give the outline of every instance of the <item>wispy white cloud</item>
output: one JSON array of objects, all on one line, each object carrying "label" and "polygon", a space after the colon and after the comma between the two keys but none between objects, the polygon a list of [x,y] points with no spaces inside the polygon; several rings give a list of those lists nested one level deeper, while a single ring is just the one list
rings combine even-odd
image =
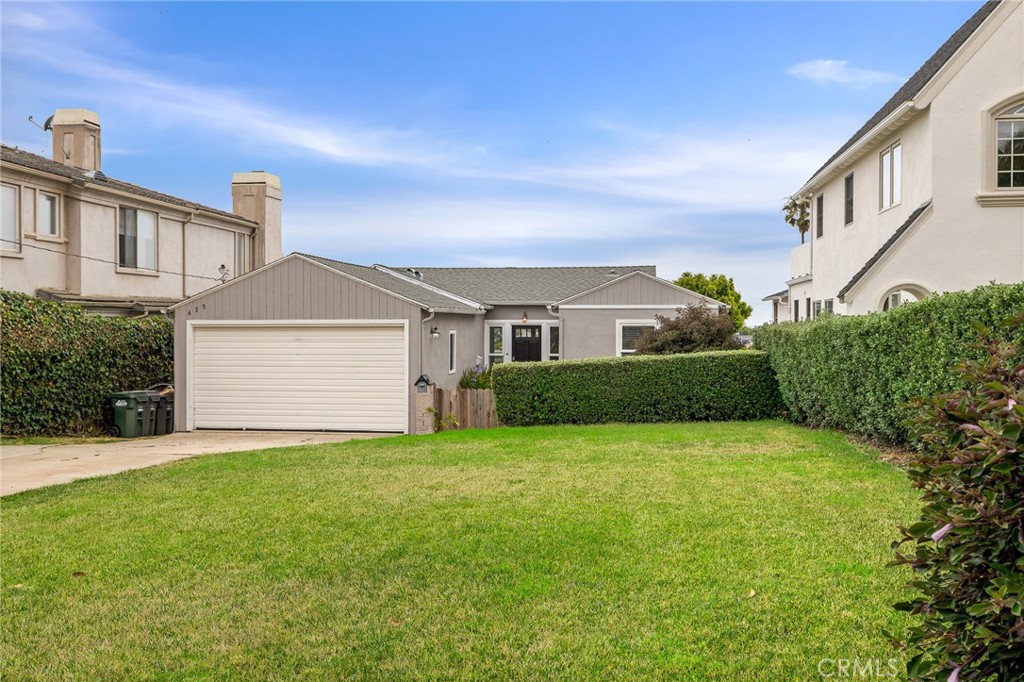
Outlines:
[{"label": "wispy white cloud", "polygon": [[610,140],[600,151],[578,151],[578,157],[561,163],[520,169],[511,175],[517,179],[612,196],[674,205],[690,212],[731,211],[755,211],[773,209],[804,180],[808,169],[830,154],[839,143],[832,127],[774,127],[752,124],[723,127],[713,130],[652,131],[625,127],[609,127]]},{"label": "wispy white cloud", "polygon": [[855,67],[845,60],[817,59],[796,64],[787,69],[788,74],[795,77],[821,84],[836,84],[861,88],[882,84],[903,82],[905,78],[893,73],[883,71],[864,69]]},{"label": "wispy white cloud", "polygon": [[[348,122],[332,117],[310,117],[266,105],[241,90],[221,84],[207,85],[188,82],[140,65],[153,57],[111,35],[76,8],[50,4],[64,21],[51,21],[45,14],[25,8],[3,14],[5,59],[17,58],[35,68],[45,68],[69,78],[64,96],[77,94],[118,103],[119,107],[136,114],[145,114],[150,123],[195,127],[233,137],[250,145],[258,140],[275,147],[291,148],[346,163],[367,165],[402,164],[425,166],[443,163],[451,156],[446,143],[416,130],[405,130]],[[92,48],[96,44],[104,47],[102,56]],[[90,36],[86,44],[80,44],[81,34]]]}]

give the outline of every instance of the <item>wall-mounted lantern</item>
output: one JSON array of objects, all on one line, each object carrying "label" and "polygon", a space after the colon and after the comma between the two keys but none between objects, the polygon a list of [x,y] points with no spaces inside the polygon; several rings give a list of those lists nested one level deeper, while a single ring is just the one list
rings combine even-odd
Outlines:
[{"label": "wall-mounted lantern", "polygon": [[438,339],[440,336],[439,330],[437,326],[433,326],[430,330],[430,334],[433,339]]},{"label": "wall-mounted lantern", "polygon": [[423,374],[418,378],[414,384],[418,393],[427,393],[429,389],[433,384],[428,374]]},{"label": "wall-mounted lantern", "polygon": [[526,311],[524,311],[521,318],[522,323],[525,324],[528,322],[528,315]]}]

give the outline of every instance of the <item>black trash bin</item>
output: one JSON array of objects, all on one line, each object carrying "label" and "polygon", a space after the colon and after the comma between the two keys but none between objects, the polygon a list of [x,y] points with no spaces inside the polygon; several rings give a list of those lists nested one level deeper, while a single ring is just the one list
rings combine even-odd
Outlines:
[{"label": "black trash bin", "polygon": [[157,384],[146,390],[150,393],[148,415],[151,411],[151,420],[152,432],[146,435],[162,435],[173,433],[174,429],[173,417],[174,409],[174,387],[169,384]]}]

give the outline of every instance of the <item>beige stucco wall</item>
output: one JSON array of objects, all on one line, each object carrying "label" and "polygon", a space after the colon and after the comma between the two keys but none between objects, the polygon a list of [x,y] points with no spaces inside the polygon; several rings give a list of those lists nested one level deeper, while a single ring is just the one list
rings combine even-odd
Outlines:
[{"label": "beige stucco wall", "polygon": [[[188,405],[188,391],[186,367],[186,333],[188,320],[322,320],[327,319],[408,320],[410,397],[414,394],[411,385],[421,373],[420,341],[424,326],[420,322],[424,313],[419,307],[314,263],[292,256],[270,265],[235,283],[221,286],[189,301],[187,306],[177,308],[174,312],[175,334],[174,358],[176,395],[175,422],[179,430],[185,428]],[[410,399],[409,424],[415,424],[414,404]]]},{"label": "beige stucco wall", "polygon": [[[946,83],[926,108],[896,132],[875,141],[870,151],[851,167],[855,175],[855,220],[851,226],[843,227],[843,182],[847,169],[825,185],[825,236],[815,239],[812,215],[813,281],[809,295],[815,300],[832,299],[919,205],[931,198],[932,210],[848,293],[845,306],[836,301],[836,311],[857,314],[878,310],[887,293],[903,284],[915,284],[934,292],[970,289],[991,281],[1012,282],[1024,280],[1024,206],[982,206],[976,196],[991,189],[989,148],[995,145],[991,125],[992,107],[1024,91],[1024,9],[1019,2],[993,30],[974,46],[978,49]],[[889,210],[879,211],[879,151],[899,138],[902,144],[902,204]]]},{"label": "beige stucco wall", "polygon": [[[19,214],[23,245],[19,254],[4,251],[0,264],[0,287],[33,294],[40,289],[55,289],[88,295],[128,297],[180,298],[198,293],[217,284],[218,268],[222,263],[234,271],[234,235],[238,232],[252,235],[254,227],[206,214],[195,214],[185,209],[133,196],[113,193],[91,184],[83,188],[52,178],[24,172],[16,166],[4,164],[2,182],[18,187],[20,200]],[[121,269],[117,266],[118,210],[121,206],[156,212],[159,217],[157,244],[157,272]],[[60,196],[59,236],[55,239],[35,234],[36,195],[41,190]]]}]

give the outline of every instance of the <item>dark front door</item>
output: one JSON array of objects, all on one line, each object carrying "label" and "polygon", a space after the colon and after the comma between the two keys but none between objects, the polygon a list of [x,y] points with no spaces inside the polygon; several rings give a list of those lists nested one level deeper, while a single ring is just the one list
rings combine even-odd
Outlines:
[{"label": "dark front door", "polygon": [[534,326],[512,326],[512,361],[541,361],[541,325]]}]

